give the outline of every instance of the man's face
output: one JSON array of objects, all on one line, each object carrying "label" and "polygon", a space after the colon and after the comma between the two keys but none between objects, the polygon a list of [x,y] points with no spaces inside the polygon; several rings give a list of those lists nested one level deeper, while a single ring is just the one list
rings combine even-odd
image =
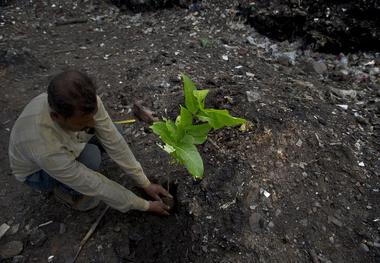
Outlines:
[{"label": "man's face", "polygon": [[64,130],[76,132],[79,131],[85,131],[93,129],[95,126],[95,121],[94,116],[96,112],[91,114],[83,114],[77,113],[70,117],[66,118],[55,112],[52,112],[51,115],[52,119],[61,126]]}]

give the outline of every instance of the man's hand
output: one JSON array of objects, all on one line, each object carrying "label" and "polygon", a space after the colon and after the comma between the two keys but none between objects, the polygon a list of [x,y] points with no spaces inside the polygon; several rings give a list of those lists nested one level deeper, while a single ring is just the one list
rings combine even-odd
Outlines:
[{"label": "man's hand", "polygon": [[147,211],[155,213],[161,215],[170,215],[168,211],[169,211],[169,207],[167,205],[160,201],[149,201],[149,209]]},{"label": "man's hand", "polygon": [[170,197],[168,198],[173,198],[161,185],[155,184],[150,184],[150,185],[144,188],[145,192],[151,197],[155,200],[158,201],[162,202],[160,195],[163,196]]}]

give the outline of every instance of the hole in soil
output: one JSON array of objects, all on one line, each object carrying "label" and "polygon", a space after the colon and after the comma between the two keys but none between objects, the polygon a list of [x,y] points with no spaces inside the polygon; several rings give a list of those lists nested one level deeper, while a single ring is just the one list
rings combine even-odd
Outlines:
[{"label": "hole in soil", "polygon": [[168,180],[167,180],[160,184],[163,185],[165,189],[169,191],[169,192],[173,197],[173,199],[165,197],[161,199],[165,202],[163,203],[167,204],[170,208],[171,206],[170,212],[171,214],[176,213],[178,208],[177,195],[177,189],[178,187],[177,182]]}]

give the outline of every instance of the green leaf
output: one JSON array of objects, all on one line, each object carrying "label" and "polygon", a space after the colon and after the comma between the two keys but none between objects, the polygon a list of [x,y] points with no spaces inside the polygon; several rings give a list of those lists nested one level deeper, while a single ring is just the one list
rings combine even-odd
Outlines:
[{"label": "green leaf", "polygon": [[198,108],[202,110],[203,108],[204,110],[205,103],[205,99],[207,95],[209,92],[209,90],[195,90],[194,89],[193,94],[197,101],[198,107]]},{"label": "green leaf", "polygon": [[207,123],[203,124],[197,125],[193,125],[187,128],[186,130],[186,134],[190,135],[193,139],[193,143],[196,144],[201,144],[205,142],[207,138],[208,134],[211,129],[211,126]]},{"label": "green leaf", "polygon": [[193,114],[195,114],[198,110],[197,102],[196,99],[193,94],[193,91],[196,90],[196,86],[195,84],[189,77],[184,74],[182,74],[183,85],[184,87],[185,101],[185,105],[188,110]]},{"label": "green leaf", "polygon": [[156,135],[157,133],[164,143],[171,145],[173,145],[175,140],[172,136],[171,132],[168,130],[166,122],[155,122],[154,124],[150,126],[150,127]]},{"label": "green leaf", "polygon": [[199,40],[201,45],[203,48],[207,48],[212,46],[209,40],[210,39],[204,38],[200,38]]},{"label": "green leaf", "polygon": [[193,121],[193,118],[191,112],[189,110],[182,106],[180,106],[180,111],[179,120],[176,124],[177,127],[181,126],[184,127],[191,126]]},{"label": "green leaf", "polygon": [[173,136],[174,138],[174,136],[176,132],[176,127],[173,121],[169,120],[168,119],[165,123],[166,126],[172,138]]},{"label": "green leaf", "polygon": [[201,157],[195,145],[185,140],[178,144],[174,146],[175,150],[175,155],[180,162],[182,164],[183,164],[192,176],[197,179],[201,179],[203,177],[204,169],[203,162]]},{"label": "green leaf", "polygon": [[235,126],[240,125],[246,122],[246,120],[241,118],[234,117],[229,114],[228,110],[208,109],[204,109],[196,116],[202,121],[207,121],[211,126],[214,130],[219,129],[226,126],[231,126],[231,127]]}]

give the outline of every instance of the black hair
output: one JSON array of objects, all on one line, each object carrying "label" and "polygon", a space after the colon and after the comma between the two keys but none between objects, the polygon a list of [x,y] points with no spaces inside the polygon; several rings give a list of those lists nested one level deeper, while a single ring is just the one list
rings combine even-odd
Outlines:
[{"label": "black hair", "polygon": [[90,77],[84,73],[74,70],[68,70],[57,75],[52,79],[47,89],[49,106],[56,112],[66,118],[71,117],[76,114],[89,114],[94,113],[97,107],[96,86]]}]

